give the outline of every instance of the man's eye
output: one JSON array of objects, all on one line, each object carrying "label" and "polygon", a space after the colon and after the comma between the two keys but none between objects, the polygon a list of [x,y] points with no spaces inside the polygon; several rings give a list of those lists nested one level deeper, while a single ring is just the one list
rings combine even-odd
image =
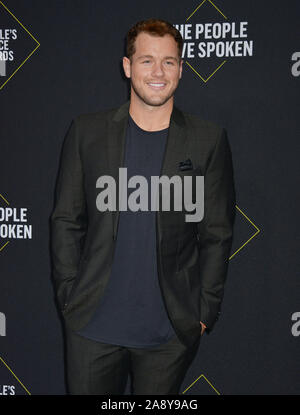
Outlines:
[{"label": "man's eye", "polygon": [[175,64],[174,63],[173,61],[166,61],[167,65],[171,66]]},{"label": "man's eye", "polygon": [[151,61],[149,60],[144,60],[143,63],[149,63]]}]

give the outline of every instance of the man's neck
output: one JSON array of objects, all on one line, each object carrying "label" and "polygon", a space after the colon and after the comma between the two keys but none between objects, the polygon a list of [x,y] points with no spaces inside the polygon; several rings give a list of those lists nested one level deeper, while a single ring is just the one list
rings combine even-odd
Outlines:
[{"label": "man's neck", "polygon": [[135,99],[131,99],[130,102],[129,112],[131,117],[138,126],[144,130],[149,131],[158,131],[169,127],[171,114],[173,109],[173,96],[168,102],[161,106],[152,106],[144,104],[137,103]]}]

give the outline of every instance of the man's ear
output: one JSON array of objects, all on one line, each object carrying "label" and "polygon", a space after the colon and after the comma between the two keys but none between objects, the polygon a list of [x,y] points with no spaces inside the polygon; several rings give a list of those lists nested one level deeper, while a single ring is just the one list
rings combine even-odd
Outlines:
[{"label": "man's ear", "polygon": [[123,67],[125,75],[128,78],[130,78],[131,74],[131,66],[130,59],[124,56],[123,59]]}]

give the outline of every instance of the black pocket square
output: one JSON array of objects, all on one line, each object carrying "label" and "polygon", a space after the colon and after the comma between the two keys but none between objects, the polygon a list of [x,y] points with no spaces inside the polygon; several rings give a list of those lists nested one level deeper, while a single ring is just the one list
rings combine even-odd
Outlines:
[{"label": "black pocket square", "polygon": [[187,161],[183,161],[179,162],[179,169],[182,171],[188,170],[192,170],[193,168],[193,167],[192,163],[190,159],[185,160]]}]

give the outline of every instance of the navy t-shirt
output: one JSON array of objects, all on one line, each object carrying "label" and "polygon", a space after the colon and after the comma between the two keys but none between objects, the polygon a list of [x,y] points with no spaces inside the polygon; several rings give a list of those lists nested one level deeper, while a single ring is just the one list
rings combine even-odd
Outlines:
[{"label": "navy t-shirt", "polygon": [[[150,196],[151,176],[160,176],[161,167],[168,129],[151,132],[142,130],[130,116],[126,135],[125,160],[124,165],[127,169],[128,180],[135,175],[144,176],[147,180],[149,190],[148,205],[148,210],[134,212],[129,209],[120,212],[117,237],[111,275],[102,298],[96,311],[87,326],[82,329],[77,333],[97,341],[131,347],[151,347],[168,341],[175,333],[167,314],[159,284],[157,271],[155,211],[151,211]],[[132,191],[137,189],[128,189],[128,198]]]}]

